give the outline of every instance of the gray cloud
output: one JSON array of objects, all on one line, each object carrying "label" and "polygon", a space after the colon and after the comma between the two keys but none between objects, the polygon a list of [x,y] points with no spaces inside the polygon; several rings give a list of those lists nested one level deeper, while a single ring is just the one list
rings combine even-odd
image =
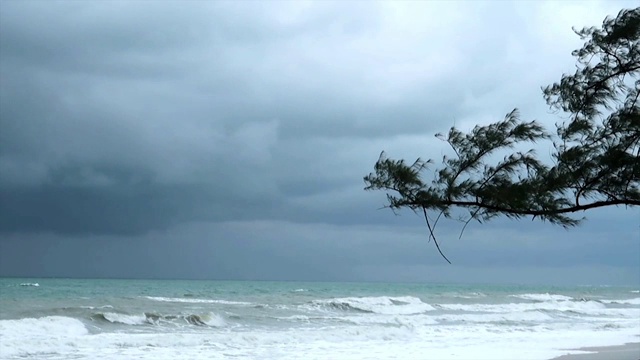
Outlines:
[{"label": "gray cloud", "polygon": [[[197,257],[210,228],[187,229],[194,221],[218,229],[229,224],[282,226],[277,239],[258,231],[251,240],[236,240],[226,232],[210,243],[229,252],[224,274],[250,278],[269,273],[272,278],[283,278],[290,268],[305,268],[307,279],[357,279],[359,271],[379,264],[382,268],[415,267],[440,260],[431,248],[422,248],[425,235],[419,217],[375,210],[384,204],[384,195],[362,192],[362,181],[383,149],[395,158],[440,157],[448,150],[432,136],[455,124],[463,129],[499,119],[514,107],[520,107],[524,118],[536,118],[549,125],[558,120],[543,102],[538,87],[554,81],[574,65],[569,52],[581,44],[570,27],[594,24],[632,2],[599,2],[590,7],[549,3],[494,4],[486,3],[348,3],[334,2],[241,4],[236,2],[165,2],[152,5],[133,2],[32,2],[4,2],[0,12],[0,244],[3,253],[22,254],[35,243],[42,254],[26,268],[34,274],[77,268],[79,274],[123,276],[162,276],[162,266],[135,267],[137,256],[114,257],[96,254],[139,253],[153,241],[161,258],[177,246]],[[461,263],[475,268],[484,264],[559,267],[561,257],[522,254],[526,239],[493,245],[491,239],[513,230],[513,222],[497,221],[470,233],[472,239],[450,249]],[[578,240],[587,233],[577,231],[566,241],[563,256],[572,265],[639,266],[632,258],[640,251],[631,239],[616,242],[627,253],[607,252],[608,237],[592,238],[588,251]],[[599,221],[608,213],[596,213],[594,222],[611,232],[611,238],[637,229],[637,214],[619,210],[612,212],[621,219],[616,231]],[[535,243],[564,239],[564,235],[539,224],[530,229]],[[62,250],[99,256],[93,261],[66,267]],[[304,231],[323,231],[329,225],[335,240],[301,240]],[[17,274],[22,264],[3,257],[0,274]],[[264,269],[242,270],[241,262],[258,264],[250,253],[262,252]],[[444,239],[457,237],[458,223],[447,223],[441,227]],[[369,228],[387,235],[378,238],[356,229]],[[361,239],[344,248],[342,240],[356,235]],[[404,249],[391,239],[413,238]],[[322,254],[299,260],[294,254]],[[117,270],[108,270],[117,263],[131,264]]]}]

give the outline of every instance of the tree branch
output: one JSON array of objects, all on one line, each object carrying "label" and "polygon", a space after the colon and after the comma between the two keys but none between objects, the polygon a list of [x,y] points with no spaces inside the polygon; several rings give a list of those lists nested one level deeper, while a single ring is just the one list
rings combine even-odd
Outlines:
[{"label": "tree branch", "polygon": [[433,232],[433,229],[430,224],[425,207],[422,207],[423,212],[424,216],[430,235],[431,238],[433,238],[435,244],[438,251],[443,258],[450,264],[451,264],[451,262],[443,253],[440,248],[436,238]]}]

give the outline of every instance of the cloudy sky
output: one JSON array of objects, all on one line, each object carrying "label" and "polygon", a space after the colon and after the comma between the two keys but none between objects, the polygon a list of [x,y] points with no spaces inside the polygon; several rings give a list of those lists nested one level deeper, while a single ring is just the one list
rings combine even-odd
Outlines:
[{"label": "cloudy sky", "polygon": [[395,215],[383,209],[385,194],[363,191],[363,176],[370,172],[382,149],[394,158],[441,158],[448,148],[433,135],[454,125],[463,129],[500,120],[510,109],[519,108],[523,117],[551,125],[563,118],[547,109],[539,89],[575,68],[570,52],[582,45],[571,26],[600,25],[605,16],[636,5],[634,1],[600,1],[582,2],[346,2],[228,2],[2,1],[0,14],[0,276],[125,277],[162,278],[461,282],[465,283],[640,284],[640,209],[601,209],[579,215],[589,218],[581,227],[567,231],[541,222],[497,220],[483,225],[473,223],[459,240],[460,222],[441,222],[438,231],[443,249],[454,265],[448,265],[427,240],[423,220],[409,211]]}]

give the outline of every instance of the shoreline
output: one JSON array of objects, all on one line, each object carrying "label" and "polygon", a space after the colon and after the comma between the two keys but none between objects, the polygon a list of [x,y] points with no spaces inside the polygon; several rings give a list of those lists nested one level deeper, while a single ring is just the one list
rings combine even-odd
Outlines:
[{"label": "shoreline", "polygon": [[591,347],[585,347],[577,349],[567,350],[568,351],[582,351],[585,353],[572,354],[568,354],[552,358],[551,360],[640,360],[640,342],[634,342],[630,343],[627,343],[623,345]]}]

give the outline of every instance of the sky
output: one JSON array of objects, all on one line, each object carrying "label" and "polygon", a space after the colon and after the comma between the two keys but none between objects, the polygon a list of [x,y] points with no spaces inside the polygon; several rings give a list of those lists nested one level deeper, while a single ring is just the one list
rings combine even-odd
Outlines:
[{"label": "sky", "polygon": [[605,208],[577,215],[588,219],[579,227],[568,230],[538,221],[497,219],[485,224],[471,223],[460,239],[461,222],[441,221],[437,230],[441,247],[453,264],[446,264],[427,237],[424,220],[407,210],[396,215],[384,208],[385,193],[364,191],[363,177],[372,171],[380,152],[411,161],[419,157],[439,160],[449,149],[433,135],[455,126],[463,130],[501,120],[512,108],[519,108],[523,119],[535,119],[551,128],[563,117],[546,106],[540,89],[576,69],[571,52],[583,44],[571,27],[599,26],[606,16],[637,5],[634,1],[313,2],[137,1],[33,1],[1,1],[0,7],[0,276],[335,281],[372,281],[610,285],[640,285],[640,208]]}]

